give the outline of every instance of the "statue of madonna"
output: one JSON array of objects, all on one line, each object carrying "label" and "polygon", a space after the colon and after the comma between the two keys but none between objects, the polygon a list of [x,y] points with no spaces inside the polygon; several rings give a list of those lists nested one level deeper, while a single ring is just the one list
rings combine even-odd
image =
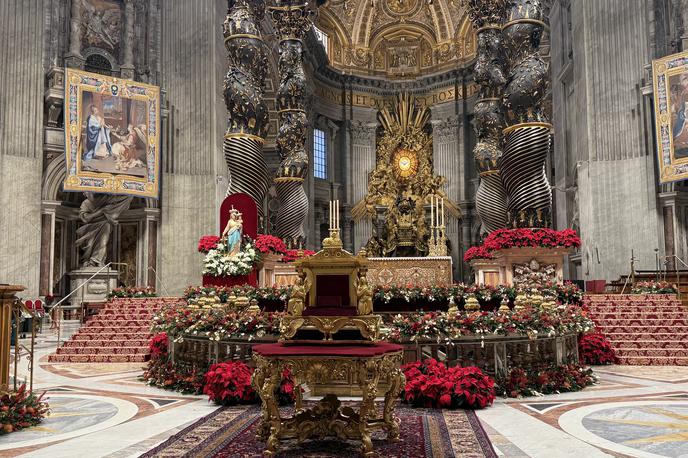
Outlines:
[{"label": "statue of madonna", "polygon": [[227,249],[229,257],[235,256],[238,254],[241,248],[242,234],[243,225],[242,214],[236,209],[232,208],[230,211],[230,217],[222,234],[222,238],[226,238]]}]

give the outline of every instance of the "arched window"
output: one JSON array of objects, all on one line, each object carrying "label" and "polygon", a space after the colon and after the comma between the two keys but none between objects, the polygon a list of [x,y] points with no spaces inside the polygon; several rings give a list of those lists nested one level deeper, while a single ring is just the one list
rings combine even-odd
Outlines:
[{"label": "arched window", "polygon": [[314,177],[326,180],[328,178],[327,167],[328,163],[327,158],[327,143],[325,131],[318,129],[313,129],[313,169]]}]

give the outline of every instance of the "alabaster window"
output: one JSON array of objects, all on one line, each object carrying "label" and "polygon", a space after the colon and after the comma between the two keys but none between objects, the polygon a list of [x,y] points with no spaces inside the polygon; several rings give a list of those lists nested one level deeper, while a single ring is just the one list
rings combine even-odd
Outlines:
[{"label": "alabaster window", "polygon": [[313,29],[318,40],[321,43],[325,50],[329,57],[328,37],[329,39],[328,34],[323,31],[317,27],[313,25]]},{"label": "alabaster window", "polygon": [[326,135],[324,131],[319,129],[313,129],[313,165],[314,177],[326,180],[328,177],[327,169],[328,165],[327,154],[327,146]]}]

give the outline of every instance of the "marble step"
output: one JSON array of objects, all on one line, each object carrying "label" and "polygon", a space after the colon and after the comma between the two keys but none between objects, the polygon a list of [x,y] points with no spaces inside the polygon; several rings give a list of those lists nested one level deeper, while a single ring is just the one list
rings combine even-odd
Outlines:
[{"label": "marble step", "polygon": [[95,334],[100,335],[108,333],[136,334],[143,335],[148,335],[150,331],[150,325],[146,326],[112,326],[84,327],[78,331],[81,334]]},{"label": "marble step", "polygon": [[680,304],[663,304],[659,305],[655,304],[629,305],[626,304],[622,305],[589,305],[586,307],[589,311],[594,313],[615,312],[625,312],[632,311],[636,312],[657,311],[681,311],[688,314],[688,308],[687,308]]},{"label": "marble step", "polygon": [[139,354],[109,354],[87,355],[61,354],[53,354],[48,357],[48,362],[69,362],[73,363],[116,362],[145,362],[149,359],[149,355]]},{"label": "marble step", "polygon": [[82,340],[72,340],[65,342],[64,347],[80,348],[85,347],[114,347],[116,348],[129,346],[132,347],[148,347],[149,343],[149,339],[140,339],[140,337],[133,339],[105,339],[101,337],[100,339]]},{"label": "marble step", "polygon": [[614,348],[618,357],[687,357],[688,355],[684,348],[660,348],[662,349],[650,348],[638,349],[621,347],[623,348]]},{"label": "marble step", "polygon": [[677,319],[688,318],[688,313],[681,311],[641,311],[637,312],[627,311],[618,311],[616,312],[605,312],[595,313],[592,318],[596,320],[613,319]]},{"label": "marble step", "polygon": [[149,354],[149,347],[134,347],[132,346],[115,348],[111,347],[70,347],[64,346],[57,349],[56,353],[62,355],[66,355],[68,354],[73,355],[77,354],[82,355],[98,355],[105,354],[128,355],[136,355],[140,354],[147,355]]},{"label": "marble step", "polygon": [[639,350],[646,349],[663,349],[680,348],[684,351],[688,350],[688,337],[682,336],[682,340],[673,340],[675,341],[665,340],[610,340],[610,344],[616,349],[635,349]]},{"label": "marble step", "polygon": [[636,365],[659,366],[688,366],[688,357],[656,357],[652,356],[624,357],[619,356],[619,361],[621,365]]},{"label": "marble step", "polygon": [[688,326],[674,326],[670,325],[662,326],[651,326],[629,325],[619,326],[599,325],[596,326],[596,330],[606,335],[620,333],[635,335],[638,335],[646,333],[668,334],[681,335],[681,336],[688,335]]},{"label": "marble step", "polygon": [[605,335],[610,342],[619,342],[632,341],[634,342],[639,340],[646,341],[660,341],[664,342],[669,341],[681,341],[688,338],[688,334],[676,333],[656,333],[646,330],[635,333],[628,333],[624,332],[616,333],[605,333]]},{"label": "marble step", "polygon": [[641,326],[649,328],[649,327],[666,326],[673,326],[688,327],[688,318],[685,317],[676,319],[654,319],[632,318],[610,319],[600,319],[597,317],[591,317],[594,322],[599,326],[609,327],[616,326]]},{"label": "marble step", "polygon": [[146,339],[146,341],[150,341],[148,331],[144,334],[138,333],[128,333],[106,332],[107,333],[99,332],[97,333],[77,333],[72,337],[71,341],[82,341],[86,342],[96,340],[106,341],[115,340],[127,340]]},{"label": "marble step", "polygon": [[150,327],[152,321],[148,320],[125,319],[121,320],[104,320],[96,318],[88,322],[84,325],[89,328],[110,327]]}]

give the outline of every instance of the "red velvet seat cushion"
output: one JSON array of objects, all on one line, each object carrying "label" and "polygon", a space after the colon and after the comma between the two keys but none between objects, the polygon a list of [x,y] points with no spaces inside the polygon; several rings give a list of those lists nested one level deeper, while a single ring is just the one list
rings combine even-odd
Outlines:
[{"label": "red velvet seat cushion", "polygon": [[268,357],[271,356],[333,356],[356,357],[369,357],[378,356],[394,352],[402,351],[403,347],[399,345],[382,342],[369,345],[285,345],[281,343],[265,344],[254,345],[252,351],[260,355]]}]

